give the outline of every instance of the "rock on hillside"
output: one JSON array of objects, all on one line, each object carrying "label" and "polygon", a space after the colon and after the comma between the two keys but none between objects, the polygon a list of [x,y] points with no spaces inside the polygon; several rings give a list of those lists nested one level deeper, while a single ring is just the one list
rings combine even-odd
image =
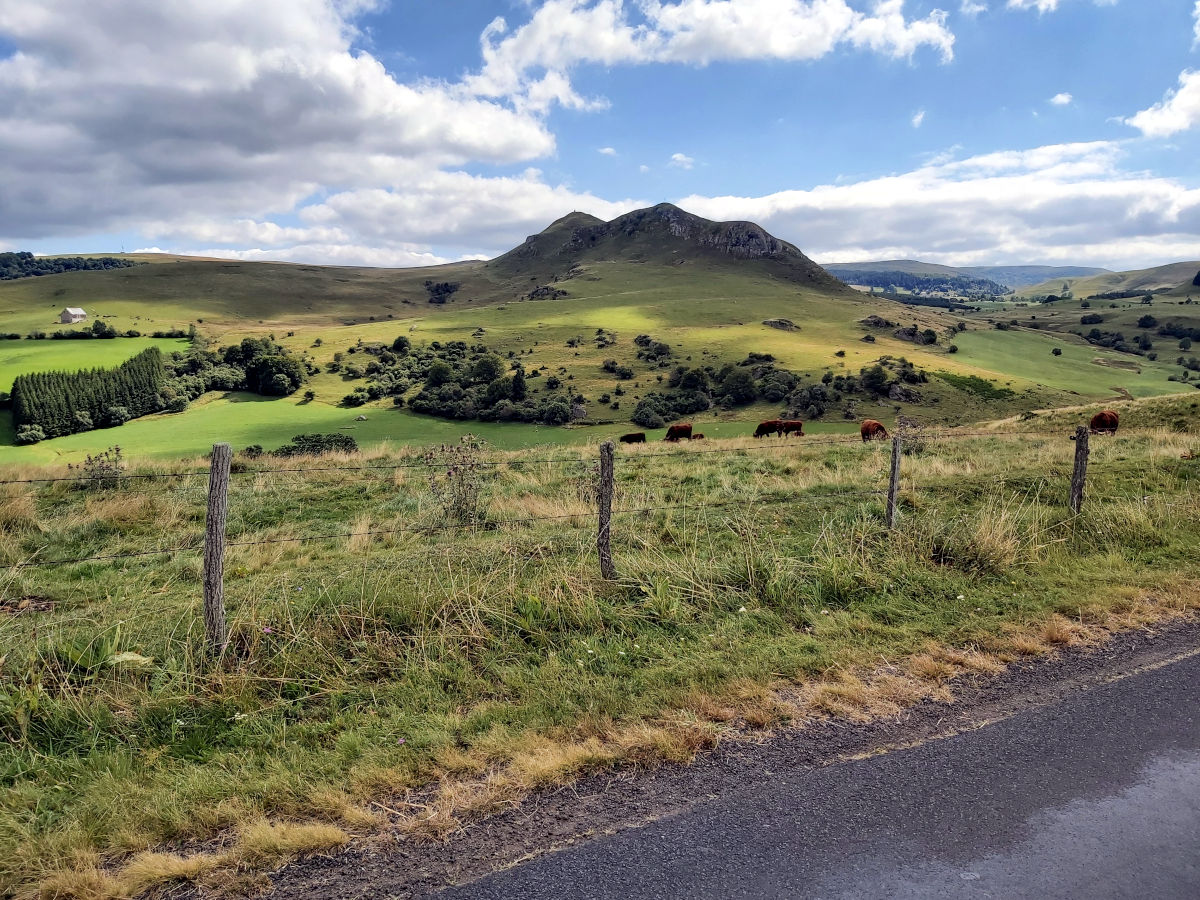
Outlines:
[{"label": "rock on hillside", "polygon": [[751,261],[765,263],[765,274],[832,292],[842,293],[849,289],[802,253],[798,248],[769,234],[764,228],[748,221],[715,222],[692,214],[665,202],[653,207],[634,211],[606,222],[576,211],[556,221],[539,234],[529,236],[522,245],[486,264],[502,276],[522,275],[541,282],[567,278],[575,266],[588,263],[619,260],[666,265],[681,265],[700,260],[718,264]]}]

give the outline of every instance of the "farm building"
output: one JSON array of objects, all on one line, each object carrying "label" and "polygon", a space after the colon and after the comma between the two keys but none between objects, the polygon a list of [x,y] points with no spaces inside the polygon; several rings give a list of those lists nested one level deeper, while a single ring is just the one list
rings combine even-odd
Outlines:
[{"label": "farm building", "polygon": [[81,308],[75,308],[69,307],[63,309],[60,315],[60,323],[65,324],[72,324],[80,322],[87,318],[86,312]]}]

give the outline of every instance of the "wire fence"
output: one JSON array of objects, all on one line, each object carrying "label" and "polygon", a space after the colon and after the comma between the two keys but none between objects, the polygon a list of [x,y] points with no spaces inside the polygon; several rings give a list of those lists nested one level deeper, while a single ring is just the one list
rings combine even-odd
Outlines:
[{"label": "wire fence", "polygon": [[[222,548],[243,548],[274,544],[297,544],[403,535],[429,535],[481,529],[490,530],[549,522],[583,521],[597,513],[593,511],[428,524],[331,531],[317,534],[246,539],[221,537]],[[885,498],[901,489],[907,494],[935,490],[942,486],[916,484],[900,476],[887,490],[820,490],[815,488],[778,495],[695,501],[691,500],[609,509],[608,516],[647,515],[662,512],[749,508],[780,503],[808,505],[854,498]],[[312,484],[314,474],[360,475],[411,469],[434,471],[447,468],[447,461],[431,457],[393,462],[250,467],[244,465],[229,468],[228,476],[242,479],[253,476],[272,488],[293,488],[299,484]],[[787,451],[800,458],[808,448],[837,446],[871,448],[872,444],[857,436],[830,438],[765,439],[761,445],[736,447],[678,446],[669,449],[645,451],[636,445],[617,457],[624,471],[634,471],[639,464],[663,458],[676,459],[725,454]],[[98,484],[118,490],[125,495],[161,495],[172,489],[129,488],[128,484],[160,482],[170,485],[183,480],[185,488],[197,484],[194,479],[211,476],[210,470],[9,479],[0,480],[0,485]],[[166,547],[125,552],[28,559],[8,566],[13,570],[161,557],[203,551],[207,542],[199,536],[195,540]],[[1004,431],[984,430],[939,430],[923,428],[895,436],[894,447],[907,438],[930,442],[985,438],[1058,438],[1065,443],[1079,439],[1060,430],[1026,429]],[[1060,473],[1024,473],[1017,475],[982,472],[970,476],[954,475],[956,486],[1006,487],[1042,492],[1062,483]],[[596,457],[581,454],[475,460],[478,479],[497,479],[505,469],[515,471],[538,465],[595,465]],[[1104,502],[1133,502],[1146,497],[1144,483],[1142,493],[1104,498]],[[318,485],[342,482],[318,480]]]}]

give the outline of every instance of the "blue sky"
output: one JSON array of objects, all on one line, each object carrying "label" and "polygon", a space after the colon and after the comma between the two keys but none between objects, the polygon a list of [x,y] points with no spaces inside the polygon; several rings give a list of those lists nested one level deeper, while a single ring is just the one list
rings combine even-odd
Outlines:
[{"label": "blue sky", "polygon": [[0,172],[14,189],[0,203],[0,247],[56,253],[147,248],[235,257],[352,264],[413,265],[497,254],[574,208],[605,217],[665,199],[711,219],[752,218],[823,262],[905,256],[953,264],[1070,263],[1126,268],[1200,257],[1200,1],[1172,0],[543,0],[433,4],[408,0],[232,0],[212,7],[128,0],[111,10],[88,0],[0,0]]}]

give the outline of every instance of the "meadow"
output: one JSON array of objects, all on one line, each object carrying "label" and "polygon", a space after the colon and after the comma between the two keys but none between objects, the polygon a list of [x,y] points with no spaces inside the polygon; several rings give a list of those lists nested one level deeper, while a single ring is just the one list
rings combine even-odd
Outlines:
[{"label": "meadow", "polygon": [[[22,896],[121,897],[182,880],[245,893],[291,854],[389,834],[408,840],[433,839],[542,787],[597,768],[683,760],[723,739],[827,715],[861,718],[892,713],[921,697],[947,697],[958,673],[996,671],[1013,659],[1197,608],[1196,402],[1185,396],[1123,403],[1119,436],[1094,440],[1087,504],[1078,518],[1065,505],[1074,446],[1066,436],[1095,407],[1038,414],[964,432],[914,434],[902,462],[901,527],[889,533],[881,516],[889,447],[858,442],[719,440],[687,445],[619,448],[613,536],[618,579],[601,580],[594,553],[595,447],[558,448],[514,454],[487,447],[456,456],[460,490],[446,490],[447,455],[396,447],[312,460],[236,459],[230,506],[226,589],[232,641],[216,661],[203,652],[198,554],[127,555],[194,544],[203,529],[205,477],[144,479],[111,485],[64,482],[0,485],[0,780],[0,891]],[[204,471],[203,459],[173,465],[138,463],[127,474]],[[63,471],[11,465],[8,481]]]},{"label": "meadow", "polygon": [[[854,374],[883,355],[904,356],[927,371],[979,377],[1014,392],[1006,402],[988,401],[933,378],[917,404],[887,403],[862,411],[890,424],[901,414],[931,422],[960,423],[1023,409],[1049,407],[1107,397],[1150,396],[1175,392],[1173,357],[1154,361],[1091,347],[1074,336],[1021,328],[999,332],[980,317],[963,317],[859,295],[832,296],[763,275],[700,261],[671,267],[623,262],[592,262],[558,284],[571,292],[565,299],[524,300],[474,294],[441,306],[396,300],[415,275],[400,275],[390,296],[388,271],[190,261],[147,265],[113,272],[77,273],[0,284],[0,329],[31,327],[29,307],[46,306],[42,318],[69,301],[95,310],[116,327],[161,328],[196,326],[206,340],[221,346],[248,336],[272,335],[295,354],[306,355],[324,370],[311,380],[315,400],[210,394],[182,413],[143,418],[111,431],[102,429],[25,447],[13,447],[10,416],[0,412],[0,454],[6,462],[75,462],[117,443],[132,455],[179,459],[203,452],[215,442],[276,447],[300,432],[337,431],[353,435],[362,446],[453,440],[467,431],[484,434],[495,446],[513,449],[547,443],[587,443],[633,429],[628,418],[642,393],[658,389],[664,371],[636,360],[633,336],[644,333],[671,344],[677,365],[736,363],[751,352],[772,354],[781,365],[816,381],[825,373]],[[505,423],[451,422],[394,409],[388,398],[357,409],[340,404],[360,381],[324,371],[336,353],[349,354],[362,342],[390,342],[401,334],[418,343],[458,340],[483,343],[503,356],[512,353],[529,370],[543,365],[587,400],[588,419],[603,425],[554,428]],[[704,432],[731,437],[780,412],[778,405],[759,404],[730,412],[714,410],[695,418]],[[875,343],[864,343],[861,319],[872,314],[939,332],[939,345],[917,346],[878,330]],[[600,366],[609,357],[635,369],[633,381],[619,383]],[[845,430],[846,424],[835,409],[809,428],[815,433]],[[20,340],[0,353],[60,351]],[[591,340],[598,328],[617,335],[615,345],[599,348]],[[763,320],[787,317],[799,326],[795,332],[769,328]],[[617,411],[597,400],[621,387],[626,392]],[[49,359],[28,359],[1,371],[49,365]],[[327,299],[314,296],[321,290],[337,291]],[[961,320],[968,330],[950,335]]]}]

